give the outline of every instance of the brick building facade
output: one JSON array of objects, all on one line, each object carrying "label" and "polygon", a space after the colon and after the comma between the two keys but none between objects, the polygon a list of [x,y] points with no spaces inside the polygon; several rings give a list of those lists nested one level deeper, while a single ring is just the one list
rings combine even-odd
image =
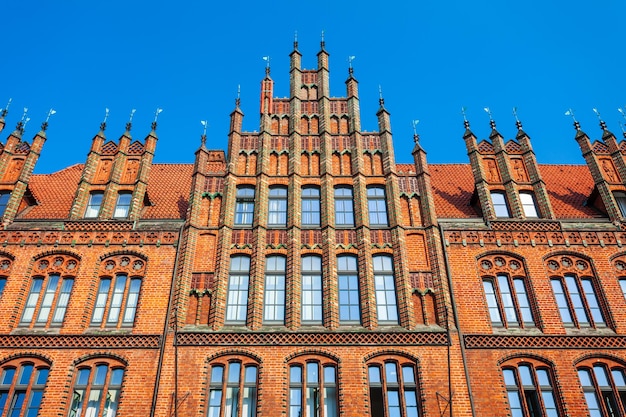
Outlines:
[{"label": "brick building facade", "polygon": [[350,67],[344,97],[332,97],[329,88],[329,56],[322,42],[315,69],[303,69],[297,43],[290,56],[290,97],[275,98],[269,66],[261,83],[259,132],[243,132],[239,99],[231,115],[228,150],[209,150],[203,136],[193,164],[153,164],[157,143],[156,122],[144,141],[132,140],[130,122],[118,141],[107,141],[103,122],[85,162],[45,176],[31,173],[46,139],[46,124],[29,145],[21,123],[0,148],[0,208],[3,212],[0,257],[0,376],[0,416],[253,416],[324,417],[368,415],[378,417],[453,416],[626,416],[626,251],[621,247],[626,240],[626,142],[618,142],[602,123],[602,140],[592,142],[576,123],[575,137],[588,165],[539,165],[520,122],[516,139],[504,141],[493,120],[490,139],[478,142],[466,120],[464,138],[470,164],[429,165],[416,134],[412,163],[395,163],[389,114],[381,97],[376,133],[361,130],[358,83]]}]

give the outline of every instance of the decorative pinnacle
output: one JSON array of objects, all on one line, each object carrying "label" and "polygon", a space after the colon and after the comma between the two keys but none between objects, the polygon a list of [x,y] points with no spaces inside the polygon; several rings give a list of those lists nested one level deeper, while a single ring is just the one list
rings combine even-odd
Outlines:
[{"label": "decorative pinnacle", "polygon": [[515,107],[513,107],[513,111],[512,112],[516,121],[516,127],[519,129],[517,130],[522,130],[522,124],[518,117],[517,112],[517,108]]},{"label": "decorative pinnacle", "polygon": [[490,125],[492,129],[494,129],[496,128],[496,124],[492,117],[492,114],[489,107],[484,107],[483,110],[488,114],[490,121]]},{"label": "decorative pinnacle", "polygon": [[416,144],[419,142],[419,136],[416,128],[420,121],[417,119],[416,119],[412,121],[412,125],[414,133],[413,139]]},{"label": "decorative pinnacle", "polygon": [[52,115],[56,114],[56,112],[55,110],[51,108],[49,111],[45,120],[42,124],[41,127],[42,130],[45,131],[47,130],[49,120]]},{"label": "decorative pinnacle", "polygon": [[466,116],[466,107],[462,107],[461,110],[461,114],[463,115],[464,125],[465,128],[468,129],[470,128],[470,123],[468,120]]},{"label": "decorative pinnacle", "polygon": [[9,100],[6,106],[2,111],[0,115],[0,117],[4,118],[7,115],[9,107],[12,101],[12,98],[9,98]]},{"label": "decorative pinnacle", "polygon": [[598,108],[593,108],[592,110],[596,115],[599,121],[599,125],[603,131],[606,131],[607,129],[606,123],[602,120],[600,112],[596,109]]},{"label": "decorative pinnacle", "polygon": [[136,111],[136,109],[132,109],[130,113],[129,120],[126,125],[126,130],[129,131],[131,130],[132,125],[132,121],[134,114]]},{"label": "decorative pinnacle", "polygon": [[570,108],[564,114],[567,116],[571,116],[573,120],[573,126],[574,126],[576,130],[580,130],[580,124],[575,117],[574,111]]},{"label": "decorative pinnacle", "polygon": [[206,141],[206,134],[208,125],[208,121],[206,120],[202,120],[200,121],[203,126],[203,133],[201,137],[201,141],[202,145],[205,145]]}]

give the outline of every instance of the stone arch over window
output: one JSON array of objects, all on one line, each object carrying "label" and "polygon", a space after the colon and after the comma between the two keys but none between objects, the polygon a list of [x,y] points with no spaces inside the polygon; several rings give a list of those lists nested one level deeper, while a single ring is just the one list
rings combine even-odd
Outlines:
[{"label": "stone arch over window", "polygon": [[338,134],[339,132],[339,118],[336,116],[331,116],[330,119],[330,133],[333,134]]},{"label": "stone arch over window", "polygon": [[274,134],[279,134],[280,124],[280,120],[277,116],[273,116],[271,120],[271,132]]},{"label": "stone arch over window", "polygon": [[72,381],[71,397],[68,402],[69,404],[68,415],[78,417],[85,417],[116,416],[118,410],[126,364],[109,356],[105,357],[91,357],[75,364],[75,370]]},{"label": "stone arch over window", "polygon": [[339,413],[338,400],[338,361],[326,354],[307,352],[290,358],[287,362],[289,391],[288,396],[288,417],[311,416],[337,417]]},{"label": "stone arch over window", "polygon": [[517,416],[533,416],[537,415],[558,416],[563,414],[562,402],[558,391],[557,380],[552,363],[536,356],[520,356],[504,359],[500,363],[511,414]]},{"label": "stone arch over window", "polygon": [[39,327],[61,326],[69,304],[71,292],[80,262],[79,257],[66,253],[54,253],[37,257],[34,261],[28,293],[19,324],[28,328]]},{"label": "stone arch over window", "polygon": [[482,280],[487,309],[493,326],[514,327],[534,327],[537,313],[530,291],[530,286],[523,260],[519,257],[504,253],[490,253],[477,258],[478,268]]},{"label": "stone arch over window", "polygon": [[146,263],[145,257],[132,253],[122,253],[120,254],[112,254],[102,259],[99,271],[100,279],[91,321],[91,327],[106,327],[111,328],[130,327],[134,325],[136,313],[139,307],[140,293],[143,279],[145,275]]},{"label": "stone arch over window", "polygon": [[8,253],[0,252],[0,297],[1,297],[7,282],[11,274],[14,260],[14,257]]},{"label": "stone arch over window", "polygon": [[348,134],[349,132],[349,120],[347,116],[342,116],[339,121],[340,125],[339,126],[339,133],[342,134]]},{"label": "stone arch over window", "polygon": [[256,415],[257,405],[258,381],[260,360],[248,354],[234,352],[208,358],[208,371],[207,409],[206,416],[222,416],[252,417]]},{"label": "stone arch over window", "polygon": [[280,119],[279,134],[285,135],[289,133],[289,118],[288,116],[284,116]]},{"label": "stone arch over window", "polygon": [[614,275],[617,277],[620,288],[622,293],[626,300],[626,254],[620,254],[613,256],[610,260],[613,270]]},{"label": "stone arch over window", "polygon": [[310,132],[310,122],[308,117],[304,116],[302,116],[301,119],[301,123],[300,128],[301,134],[309,134]]},{"label": "stone arch over window", "polygon": [[310,119],[310,133],[313,134],[318,134],[319,132],[319,117],[317,116],[312,116]]},{"label": "stone arch over window", "polygon": [[581,388],[589,413],[593,416],[600,415],[604,416],[617,415],[626,415],[626,368],[623,360],[608,356],[587,355],[575,364],[577,371]]},{"label": "stone arch over window", "polygon": [[609,320],[608,310],[593,268],[591,261],[587,258],[575,253],[560,253],[544,258],[544,264],[550,279],[556,303],[564,326],[582,328],[589,327],[600,328],[612,324]]},{"label": "stone arch over window", "polygon": [[403,354],[395,354],[391,352],[384,352],[365,359],[366,365],[369,390],[369,397],[371,416],[377,416],[400,415],[410,417],[416,417],[422,414],[421,410],[424,400],[419,385],[419,360]]},{"label": "stone arch over window", "polygon": [[0,403],[2,413],[7,408],[7,415],[11,416],[32,415],[37,415],[40,407],[49,374],[51,363],[36,356],[20,356],[5,361],[0,368],[0,397],[3,401]]}]

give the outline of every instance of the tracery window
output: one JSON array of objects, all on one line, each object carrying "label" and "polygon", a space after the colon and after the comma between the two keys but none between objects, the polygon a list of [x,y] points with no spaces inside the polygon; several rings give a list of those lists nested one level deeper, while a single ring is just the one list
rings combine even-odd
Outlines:
[{"label": "tracery window", "polygon": [[582,327],[601,327],[606,326],[604,316],[599,303],[598,292],[596,288],[595,277],[590,264],[587,260],[571,255],[557,255],[546,260],[546,265],[551,276],[551,285],[563,323],[567,326]]},{"label": "tracery window", "polygon": [[130,327],[134,325],[135,317],[138,307],[141,287],[146,265],[145,260],[133,255],[117,255],[105,259],[102,263],[100,270],[100,280],[91,322],[91,326],[106,327]]},{"label": "tracery window", "polygon": [[404,358],[387,357],[368,362],[368,375],[371,417],[417,417],[421,414],[420,409],[415,362]]},{"label": "tracery window", "polygon": [[72,394],[68,417],[114,417],[117,415],[124,374],[124,365],[116,361],[112,361],[108,359],[99,358],[97,359],[92,359],[77,365],[77,371],[74,376]]},{"label": "tracery window", "polygon": [[525,276],[526,272],[521,261],[504,255],[492,255],[483,257],[479,261],[479,268],[482,274],[483,287],[492,324],[507,327],[525,327],[534,325]]},{"label": "tracery window", "polygon": [[623,365],[608,359],[604,359],[592,358],[578,364],[577,369],[580,382],[589,412],[591,417],[614,417],[626,415],[626,370]]},{"label": "tracery window", "polygon": [[337,377],[336,364],[326,359],[313,358],[299,359],[297,363],[291,363],[289,367],[289,417],[337,417],[338,413],[337,396]]},{"label": "tracery window", "polygon": [[224,359],[220,359],[211,363],[209,371],[209,388],[207,417],[252,417],[256,415],[257,391],[258,365],[246,357],[235,357]]},{"label": "tracery window", "polygon": [[561,414],[559,410],[552,371],[548,365],[533,359],[518,359],[509,361],[502,366],[502,370],[512,417],[559,417]]},{"label": "tracery window", "polygon": [[20,326],[60,326],[63,322],[69,302],[74,280],[79,264],[78,259],[72,256],[59,254],[47,256],[39,259],[35,262],[33,277],[31,281],[29,291],[20,321]]},{"label": "tracery window", "polygon": [[22,359],[9,362],[2,366],[0,377],[0,415],[4,415],[12,417],[36,417],[38,414],[47,380],[49,373],[49,364],[37,359]]}]

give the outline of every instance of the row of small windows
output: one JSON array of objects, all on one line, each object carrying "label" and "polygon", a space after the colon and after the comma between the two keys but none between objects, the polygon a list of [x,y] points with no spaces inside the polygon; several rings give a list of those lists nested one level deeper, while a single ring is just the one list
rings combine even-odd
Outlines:
[{"label": "row of small windows", "polygon": [[[322,260],[320,256],[303,256],[301,264],[301,320],[303,324],[315,325],[322,324],[324,311],[323,300]],[[361,317],[359,281],[356,256],[342,255],[337,257],[337,281],[340,321],[345,324],[360,324]],[[267,324],[283,324],[285,320],[286,290],[286,258],[281,256],[269,256],[266,261],[263,320]],[[384,255],[373,256],[374,283],[378,323],[383,324],[398,324],[398,313],[392,257]],[[231,258],[226,311],[226,322],[230,324],[244,324],[246,320],[250,274],[250,258],[246,256],[234,256]]]},{"label": "row of small windows", "polygon": [[[121,219],[128,218],[130,210],[132,195],[131,191],[123,191],[118,193],[116,204],[114,209],[113,218],[117,218]],[[90,194],[84,217],[87,218],[97,218],[100,214],[104,193],[100,191],[95,191]]]},{"label": "row of small windows", "polygon": [[[124,369],[120,365],[92,361],[80,365],[74,378],[68,417],[95,417],[116,416],[118,407],[124,373]],[[50,369],[48,365],[39,361],[26,361],[20,362],[11,362],[3,367],[0,376],[0,415],[10,417],[34,417],[38,416],[46,384],[48,380]]]},{"label": "row of small windows", "polygon": [[[33,277],[20,321],[20,326],[38,326],[45,327],[62,325],[69,302],[74,282],[74,278],[62,278],[57,274],[51,274],[46,277]],[[104,278],[100,280],[98,291],[91,321],[92,326],[133,326],[138,303],[142,280],[138,278],[131,278],[123,274],[119,274],[113,278]],[[7,277],[0,277],[0,297],[7,282]]]},{"label": "row of small windows", "polygon": [[[319,187],[303,187],[301,195],[301,226],[310,227],[321,226],[321,214],[320,191]],[[287,226],[287,187],[279,186],[273,186],[269,188],[268,205],[268,216],[267,221],[269,226],[282,227]],[[239,226],[248,226],[253,225],[255,196],[255,188],[251,186],[239,186],[236,193],[235,216],[234,225]],[[335,192],[335,226],[340,227],[354,227],[354,208],[352,187],[336,187]],[[367,189],[369,220],[370,225],[384,227],[388,226],[387,208],[384,187],[372,186]]]}]

